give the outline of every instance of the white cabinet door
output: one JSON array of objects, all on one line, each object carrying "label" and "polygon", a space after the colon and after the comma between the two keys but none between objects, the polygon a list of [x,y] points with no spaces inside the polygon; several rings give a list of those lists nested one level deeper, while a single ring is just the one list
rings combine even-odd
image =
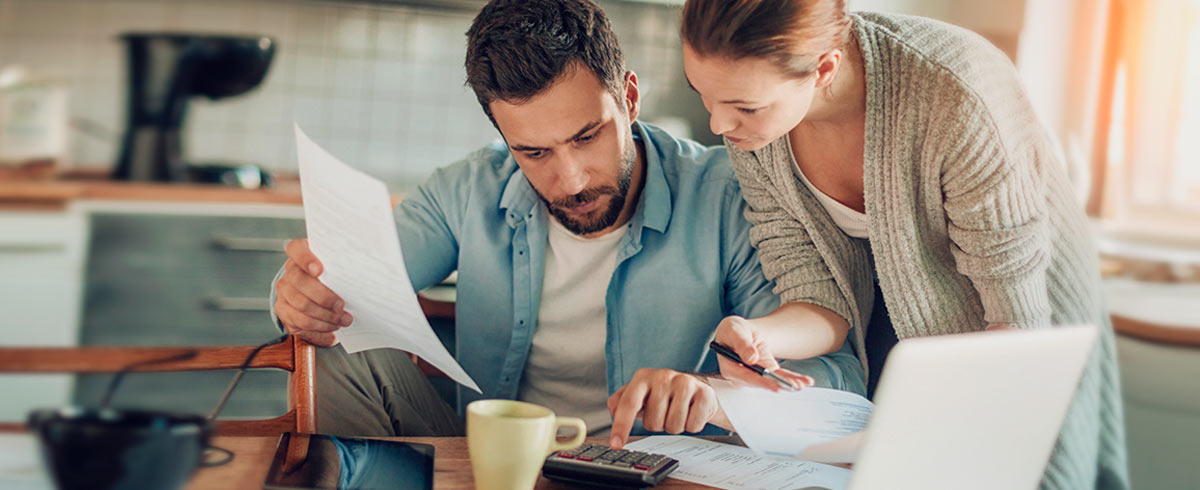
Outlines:
[{"label": "white cabinet door", "polygon": [[[68,211],[0,211],[0,346],[71,346],[77,344],[77,337],[84,256],[85,223],[80,214]],[[0,421],[22,421],[29,409],[44,406],[62,406],[70,401],[71,376],[54,374],[24,375],[0,374],[0,393],[16,395],[0,397]]]}]

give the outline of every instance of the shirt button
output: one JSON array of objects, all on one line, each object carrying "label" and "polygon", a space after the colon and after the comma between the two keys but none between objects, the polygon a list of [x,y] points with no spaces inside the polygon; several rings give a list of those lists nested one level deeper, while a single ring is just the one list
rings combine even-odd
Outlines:
[{"label": "shirt button", "polygon": [[523,325],[525,323],[524,320],[519,320],[518,324]]}]

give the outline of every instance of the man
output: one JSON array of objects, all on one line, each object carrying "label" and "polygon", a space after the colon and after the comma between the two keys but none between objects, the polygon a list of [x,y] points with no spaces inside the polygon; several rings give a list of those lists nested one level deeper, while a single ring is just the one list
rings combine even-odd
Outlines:
[{"label": "man", "polygon": [[[479,397],[519,399],[545,405],[559,414],[582,417],[593,434],[612,432],[611,445],[622,446],[640,415],[644,429],[674,433],[700,431],[709,423],[726,426],[712,390],[695,372],[715,372],[716,361],[706,346],[719,320],[729,315],[759,317],[780,306],[749,242],[742,198],[724,148],[706,148],[636,121],[640,104],[637,75],[625,69],[621,52],[603,11],[587,0],[499,0],[484,6],[468,32],[467,81],[504,140],[441,170],[395,209],[395,218],[413,287],[424,288],[458,270],[456,358],[484,391],[482,395],[458,388],[458,410]],[[351,355],[336,347],[318,350],[318,418],[321,432],[355,435],[449,435],[462,433],[462,419],[436,395],[402,352],[382,348]],[[288,244],[288,261],[275,284],[274,313],[284,329],[323,347],[335,344],[334,331],[352,324],[341,299],[315,279],[322,269],[302,239]],[[797,363],[795,382],[863,391],[861,367],[847,346],[840,353]]]}]

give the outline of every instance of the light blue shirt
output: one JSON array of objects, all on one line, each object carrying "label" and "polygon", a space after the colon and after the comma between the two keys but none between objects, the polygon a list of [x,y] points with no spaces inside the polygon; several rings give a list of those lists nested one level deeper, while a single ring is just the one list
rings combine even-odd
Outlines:
[{"label": "light blue shirt", "polygon": [[[745,205],[726,150],[675,138],[654,126],[634,122],[635,135],[645,148],[645,177],[640,199],[618,249],[616,264],[606,295],[607,329],[605,352],[609,394],[627,383],[639,368],[666,368],[686,372],[717,373],[715,356],[707,346],[719,321],[730,314],[754,318],[771,312],[780,304],[748,238],[750,225],[743,215]],[[479,398],[516,398],[537,322],[549,218],[547,208],[504,145],[496,142],[441,170],[395,208],[395,218],[405,262],[415,290],[434,285],[457,269],[456,358],[483,391],[482,395],[458,386],[458,409]],[[786,366],[814,377],[819,385],[865,393],[861,365],[847,343],[838,353],[803,361],[787,361]]]}]

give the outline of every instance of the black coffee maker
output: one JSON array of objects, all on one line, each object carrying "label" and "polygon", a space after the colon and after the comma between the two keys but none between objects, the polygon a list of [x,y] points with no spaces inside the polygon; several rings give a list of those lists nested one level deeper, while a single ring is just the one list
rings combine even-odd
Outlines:
[{"label": "black coffee maker", "polygon": [[119,159],[113,177],[118,180],[215,182],[251,187],[268,185],[267,175],[258,166],[190,165],[183,161],[183,131],[190,97],[202,96],[215,100],[245,93],[262,83],[275,51],[275,41],[269,37],[189,34],[183,33],[131,33],[119,36],[126,45],[129,71],[127,126]]}]

